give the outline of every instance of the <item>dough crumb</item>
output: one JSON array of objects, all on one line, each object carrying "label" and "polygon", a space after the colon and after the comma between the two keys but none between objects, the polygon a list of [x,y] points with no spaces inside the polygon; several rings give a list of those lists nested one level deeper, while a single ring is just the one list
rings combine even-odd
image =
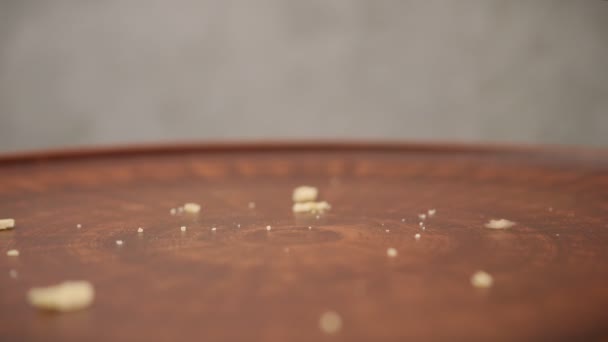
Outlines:
[{"label": "dough crumb", "polygon": [[405,222],[405,218],[403,218],[402,217],[401,222]]},{"label": "dough crumb", "polygon": [[32,288],[28,291],[27,298],[31,305],[40,309],[64,312],[72,311],[82,309],[88,306],[93,302],[94,296],[94,290],[92,285],[87,281],[67,281],[56,285],[47,287]]},{"label": "dough crumb", "polygon": [[211,230],[211,231],[215,231],[218,229],[216,227],[212,227]]},{"label": "dough crumb", "polygon": [[196,213],[200,212],[201,208],[201,207],[199,204],[195,203],[185,203],[183,207],[185,212],[193,214]]},{"label": "dough crumb", "polygon": [[425,220],[426,218],[426,214],[419,214],[418,216],[420,220]]},{"label": "dough crumb", "polygon": [[18,274],[16,270],[12,269],[9,272],[9,276],[14,279],[16,279],[18,276]]},{"label": "dough crumb", "polygon": [[267,231],[269,231],[273,228],[269,225],[267,225],[266,228]]},{"label": "dough crumb", "polygon": [[429,217],[430,216],[434,216],[436,213],[436,209],[429,209],[427,213]]},{"label": "dough crumb", "polygon": [[391,231],[388,229],[386,229],[385,232],[388,233]]},{"label": "dough crumb", "polygon": [[414,236],[416,240],[419,240],[421,238],[421,234],[417,233],[418,234],[414,234],[416,235]]},{"label": "dough crumb", "polygon": [[487,223],[485,225],[486,228],[495,229],[506,229],[511,227],[515,225],[515,222],[510,221],[505,219],[500,219],[496,220],[492,219]]},{"label": "dough crumb", "polygon": [[310,186],[299,186],[293,190],[293,194],[292,197],[293,201],[297,203],[304,202],[311,202],[316,200],[317,198],[318,192],[317,188]]},{"label": "dough crumb", "polygon": [[387,249],[387,256],[392,257],[396,257],[398,253],[396,249],[391,247]]},{"label": "dough crumb", "polygon": [[144,229],[141,227],[139,227],[137,231],[139,233],[143,233]]},{"label": "dough crumb", "polygon": [[116,244],[120,246],[123,245],[123,241],[121,240],[116,240]]},{"label": "dough crumb", "polygon": [[19,256],[20,254],[20,252],[16,249],[11,249],[6,252],[7,256]]},{"label": "dough crumb", "polygon": [[171,208],[170,210],[170,214],[173,215],[175,215],[177,211],[175,208]]},{"label": "dough crumb", "polygon": [[323,201],[319,202],[308,202],[294,203],[292,209],[294,213],[307,213],[305,212],[314,213],[322,213],[332,208],[331,207],[328,202]]},{"label": "dough crumb", "polygon": [[256,206],[255,202],[249,202],[248,204],[248,208],[250,209],[254,209]]},{"label": "dough crumb", "polygon": [[342,320],[339,314],[333,311],[327,311],[321,315],[319,322],[319,326],[322,332],[328,334],[332,334],[336,333],[340,331],[342,326]]},{"label": "dough crumb", "polygon": [[311,230],[312,228],[312,226],[308,226],[308,229]]},{"label": "dough crumb", "polygon": [[493,277],[489,274],[483,271],[478,271],[473,274],[473,275],[470,280],[471,283],[474,287],[479,288],[488,288],[492,286],[493,284]]},{"label": "dough crumb", "polygon": [[181,226],[180,228],[181,232],[185,232],[187,229],[187,227],[185,226]]},{"label": "dough crumb", "polygon": [[14,228],[15,224],[15,220],[11,218],[6,218],[8,219],[0,219],[0,230],[9,229]]},{"label": "dough crumb", "polygon": [[81,224],[77,224],[76,226],[79,230],[82,226]]}]

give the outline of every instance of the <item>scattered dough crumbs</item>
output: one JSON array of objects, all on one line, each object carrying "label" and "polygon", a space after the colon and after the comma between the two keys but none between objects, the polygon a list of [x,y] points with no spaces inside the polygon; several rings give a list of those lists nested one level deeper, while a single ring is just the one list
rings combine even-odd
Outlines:
[{"label": "scattered dough crumbs", "polygon": [[515,225],[515,222],[510,221],[505,219],[501,219],[497,220],[492,219],[487,224],[486,222],[485,227],[492,229],[504,229],[509,228]]},{"label": "scattered dough crumbs", "polygon": [[431,216],[435,215],[436,211],[436,209],[429,209],[427,214],[429,215],[427,216]]},{"label": "scattered dough crumbs", "polygon": [[493,282],[493,277],[489,274],[483,271],[478,271],[473,274],[473,275],[470,280],[472,285],[477,288],[488,288],[492,286]]},{"label": "scattered dough crumbs", "polygon": [[303,202],[311,202],[316,200],[317,198],[318,192],[317,188],[309,186],[298,186],[300,187],[295,188],[293,192],[292,198],[294,202],[298,203]]},{"label": "scattered dough crumbs", "polygon": [[201,207],[199,204],[195,203],[185,203],[183,209],[184,207],[184,211],[188,213],[197,213],[200,211]]},{"label": "scattered dough crumbs", "polygon": [[318,213],[316,212],[322,213],[327,210],[331,209],[331,207],[328,202],[322,201],[320,202],[307,202],[295,203],[292,208],[293,212],[298,213],[310,212],[311,213]]},{"label": "scattered dough crumbs", "polygon": [[139,233],[143,233],[144,229],[143,231],[143,228],[139,227],[137,231]]},{"label": "scattered dough crumbs", "polygon": [[267,225],[266,228],[267,231],[269,231],[273,228],[269,225]]},{"label": "scattered dough crumbs", "polygon": [[17,249],[12,249],[6,252],[7,256],[19,256],[20,253],[19,252]]},{"label": "scattered dough crumbs", "polygon": [[396,249],[391,247],[387,249],[387,256],[392,257],[396,257],[398,253]]},{"label": "scattered dough crumbs", "polygon": [[58,311],[63,312],[72,311],[82,309],[88,306],[93,302],[94,296],[94,290],[92,285],[86,281],[67,281],[57,285],[47,287],[33,288],[28,291],[27,297],[31,305],[41,309]]},{"label": "scattered dough crumbs", "polygon": [[116,240],[116,244],[120,246],[121,245],[123,245],[123,241],[121,240]]},{"label": "scattered dough crumbs", "polygon": [[0,230],[14,228],[15,224],[15,220],[11,218],[7,218],[9,219],[0,219]]},{"label": "scattered dough crumbs", "polygon": [[333,311],[327,311],[321,315],[319,322],[319,326],[321,330],[325,333],[329,334],[333,334],[339,332],[342,326],[342,320],[339,314]]},{"label": "scattered dough crumbs", "polygon": [[186,226],[181,226],[180,228],[181,232],[185,232],[187,230]]},{"label": "scattered dough crumbs", "polygon": [[415,233],[415,239],[418,240],[421,238],[421,234],[417,233],[416,235]]}]

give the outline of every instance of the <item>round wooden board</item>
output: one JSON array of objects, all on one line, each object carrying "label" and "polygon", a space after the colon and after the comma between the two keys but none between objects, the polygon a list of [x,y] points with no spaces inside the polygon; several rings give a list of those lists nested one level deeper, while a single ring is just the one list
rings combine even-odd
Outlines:
[{"label": "round wooden board", "polygon": [[[269,144],[144,148],[6,157],[0,161],[0,218],[15,217],[17,228],[0,232],[0,340],[152,341],[157,340],[214,341],[275,341],[534,340],[596,340],[608,338],[608,161],[605,151],[378,144],[273,145]],[[41,312],[28,305],[25,294],[30,287],[80,279],[92,281],[96,290],[95,303],[86,310],[62,314]],[[332,210],[323,216],[292,214],[292,188],[305,184],[319,187],[321,199],[331,203]],[[319,328],[320,316],[334,310],[342,319],[342,329],[331,335]],[[473,288],[469,277],[479,269],[494,276],[494,286],[488,289]],[[202,204],[199,215],[186,214],[170,215],[170,209],[189,201]],[[488,220],[500,218],[517,222],[511,229],[494,230],[483,227]],[[438,213],[424,221],[425,231],[420,228],[418,215],[433,207]],[[8,258],[4,252],[16,247],[22,255]],[[386,256],[389,246],[399,251],[396,258]],[[8,275],[11,269],[18,271],[16,280]]]}]

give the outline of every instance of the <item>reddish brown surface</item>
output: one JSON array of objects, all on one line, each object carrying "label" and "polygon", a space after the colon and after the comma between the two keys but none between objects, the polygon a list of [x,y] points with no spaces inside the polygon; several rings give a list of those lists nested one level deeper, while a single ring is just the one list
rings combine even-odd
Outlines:
[{"label": "reddish brown surface", "polygon": [[[0,217],[15,217],[18,228],[0,233],[0,340],[94,340],[299,341],[508,340],[595,340],[608,337],[608,159],[605,152],[426,146],[341,145],[264,147],[139,149],[115,154],[108,152],[10,158],[0,161]],[[25,293],[30,286],[46,285],[69,279],[89,279],[96,288],[96,302],[87,310],[66,314],[50,314],[37,311],[25,302]],[[334,206],[324,217],[295,217],[291,211],[291,189],[300,184],[318,185],[322,198]],[[344,328],[336,335],[325,335],[318,327],[319,316],[328,309],[340,313]],[[473,289],[468,280],[478,268],[494,274],[495,286],[487,290]],[[169,209],[188,201],[201,203],[201,214],[170,216]],[[508,231],[494,231],[482,227],[490,218],[507,218],[518,223]],[[417,214],[436,207],[437,215],[426,221],[426,232],[419,228]],[[386,256],[386,247],[395,247],[400,253],[394,260]],[[18,248],[22,254],[14,259],[4,254],[9,249]],[[9,269],[18,270],[18,279],[9,278]],[[139,225],[146,229],[142,236],[135,233]],[[179,226],[188,225],[188,232],[180,233]],[[254,210],[247,208],[250,201],[257,203]]]}]

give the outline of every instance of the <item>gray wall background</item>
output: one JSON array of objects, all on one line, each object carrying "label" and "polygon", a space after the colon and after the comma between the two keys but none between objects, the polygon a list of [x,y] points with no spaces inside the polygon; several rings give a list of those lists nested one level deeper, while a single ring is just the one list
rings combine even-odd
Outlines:
[{"label": "gray wall background", "polygon": [[577,144],[608,146],[608,1],[493,1],[489,0],[429,1],[349,1],[335,0],[189,1],[117,0],[95,1],[16,1],[0,0],[0,152],[54,147],[143,142],[231,139],[346,138]]}]

